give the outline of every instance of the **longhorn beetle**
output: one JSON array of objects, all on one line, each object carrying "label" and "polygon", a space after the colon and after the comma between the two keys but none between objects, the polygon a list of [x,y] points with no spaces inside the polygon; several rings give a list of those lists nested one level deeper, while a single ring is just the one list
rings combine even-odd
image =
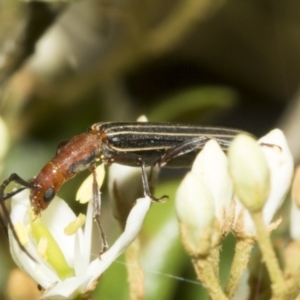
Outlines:
[{"label": "longhorn beetle", "polygon": [[[107,247],[105,236],[100,223],[100,209],[99,190],[96,179],[95,169],[96,163],[100,161],[107,165],[114,163],[130,166],[141,167],[142,179],[144,194],[151,197],[153,201],[158,201],[167,196],[156,199],[151,195],[147,175],[145,171],[145,166],[154,166],[185,167],[191,165],[195,157],[209,139],[215,139],[225,151],[234,137],[242,131],[232,129],[168,123],[134,122],[109,122],[93,124],[87,132],[76,136],[66,142],[60,144],[55,157],[45,164],[37,176],[28,182],[15,173],[11,174],[9,178],[4,181],[0,187],[0,204],[13,234],[22,250],[32,257],[20,242],[14,229],[4,202],[7,199],[27,188],[31,189],[30,200],[34,212],[37,216],[46,208],[64,183],[85,169],[89,169],[93,175],[93,216],[97,223],[101,233],[104,252]],[[21,185],[19,189],[5,194],[5,187],[13,181]]]}]

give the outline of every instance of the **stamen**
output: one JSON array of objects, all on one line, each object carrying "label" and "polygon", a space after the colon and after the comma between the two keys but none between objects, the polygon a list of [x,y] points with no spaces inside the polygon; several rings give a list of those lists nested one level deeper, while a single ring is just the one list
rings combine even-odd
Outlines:
[{"label": "stamen", "polygon": [[28,236],[27,231],[23,223],[19,222],[14,224],[14,229],[20,242],[20,244],[24,246],[25,245],[28,243]]},{"label": "stamen", "polygon": [[84,214],[80,213],[76,219],[68,224],[64,229],[64,233],[67,235],[71,235],[75,234],[77,230],[81,227],[82,227],[86,220],[86,216]]},{"label": "stamen", "polygon": [[[76,195],[76,200],[80,202],[78,203],[84,204],[90,201],[93,197],[92,189],[93,183],[94,177],[93,179],[93,174],[90,174],[84,181],[79,188]],[[105,175],[104,165],[100,164],[95,170],[97,176],[96,178],[99,189],[102,185]]]},{"label": "stamen", "polygon": [[47,238],[43,237],[42,237],[38,243],[37,250],[37,251],[44,260],[47,261],[47,254],[48,242]]}]

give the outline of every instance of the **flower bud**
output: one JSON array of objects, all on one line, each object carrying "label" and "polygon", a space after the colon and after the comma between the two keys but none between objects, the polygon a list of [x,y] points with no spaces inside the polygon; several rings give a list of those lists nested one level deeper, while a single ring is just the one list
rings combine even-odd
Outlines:
[{"label": "flower bud", "polygon": [[203,181],[209,189],[211,193],[215,206],[215,212],[217,220],[218,220],[223,233],[226,234],[230,229],[233,216],[232,212],[233,184],[228,171],[228,161],[227,157],[219,145],[214,139],[206,143],[203,149],[198,155],[195,160],[191,171],[198,179]]},{"label": "flower bud", "polygon": [[[293,172],[293,159],[285,138],[283,132],[276,128],[260,139],[257,142],[261,149],[266,160],[270,173],[270,191],[266,202],[263,208],[263,219],[266,226],[268,226],[272,220],[276,212],[281,205],[286,194],[290,186]],[[236,207],[236,216],[235,231],[244,234],[251,235],[255,235],[256,230],[249,214],[237,200]]]},{"label": "flower bud", "polygon": [[243,205],[251,212],[255,212],[262,209],[268,197],[270,188],[270,174],[266,159],[265,158],[262,151],[259,146],[253,138],[244,134],[240,134],[235,138],[230,147],[228,152],[229,162],[229,171],[233,180],[235,192]]},{"label": "flower bud", "polygon": [[[213,199],[209,190],[202,180],[196,177],[190,172],[185,177],[177,191],[176,198],[176,212],[180,222],[181,230],[182,240],[188,252],[195,254],[206,254],[210,247],[210,238],[211,240],[210,232],[214,225],[215,215]],[[204,247],[203,243],[207,243]]]}]

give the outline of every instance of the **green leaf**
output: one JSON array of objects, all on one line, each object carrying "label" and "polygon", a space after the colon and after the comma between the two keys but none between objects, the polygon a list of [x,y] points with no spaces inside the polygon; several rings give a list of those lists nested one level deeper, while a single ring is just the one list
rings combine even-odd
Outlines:
[{"label": "green leaf", "polygon": [[206,86],[206,87],[197,88],[181,91],[168,98],[161,100],[159,105],[154,108],[151,112],[147,114],[148,119],[152,121],[172,121],[180,119],[183,116],[188,115],[190,119],[192,115],[200,116],[208,111],[221,110],[229,109],[236,103],[237,93],[232,89],[225,87]]}]

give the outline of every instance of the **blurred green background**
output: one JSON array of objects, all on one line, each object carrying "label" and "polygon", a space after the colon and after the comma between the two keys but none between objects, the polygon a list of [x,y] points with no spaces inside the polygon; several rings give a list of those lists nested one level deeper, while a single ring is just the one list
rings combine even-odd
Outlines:
[{"label": "blurred green background", "polygon": [[[298,91],[300,76],[300,3],[293,1],[279,1],[259,0],[245,1],[205,0],[127,1],[101,0],[26,2],[0,0],[0,114],[7,124],[11,139],[10,148],[2,163],[1,181],[15,171],[24,178],[32,178],[48,160],[52,158],[60,141],[83,132],[93,123],[107,121],[133,121],[143,114],[151,121],[168,121],[239,128],[260,136],[277,126],[284,129],[296,161],[300,158],[298,131],[299,125],[299,107]],[[176,188],[187,170],[162,170],[156,193],[170,195],[170,200],[163,204],[153,204],[141,234],[142,253],[141,258],[145,273],[146,299],[206,299],[201,286],[197,281],[190,262],[179,241],[173,203]],[[94,299],[129,299],[126,269],[122,256],[103,276],[94,294]],[[7,239],[3,230],[0,234],[1,241],[0,254],[1,265],[0,280],[0,298],[5,299],[6,282],[14,264],[9,255]],[[112,217],[107,191],[103,188],[103,225],[111,243],[121,233],[117,223]],[[233,255],[234,239],[230,236],[223,244],[221,275],[225,278]],[[63,198],[74,199],[77,188],[88,172],[84,172],[67,184],[59,193]],[[70,204],[76,211],[83,210],[71,199]]]}]

